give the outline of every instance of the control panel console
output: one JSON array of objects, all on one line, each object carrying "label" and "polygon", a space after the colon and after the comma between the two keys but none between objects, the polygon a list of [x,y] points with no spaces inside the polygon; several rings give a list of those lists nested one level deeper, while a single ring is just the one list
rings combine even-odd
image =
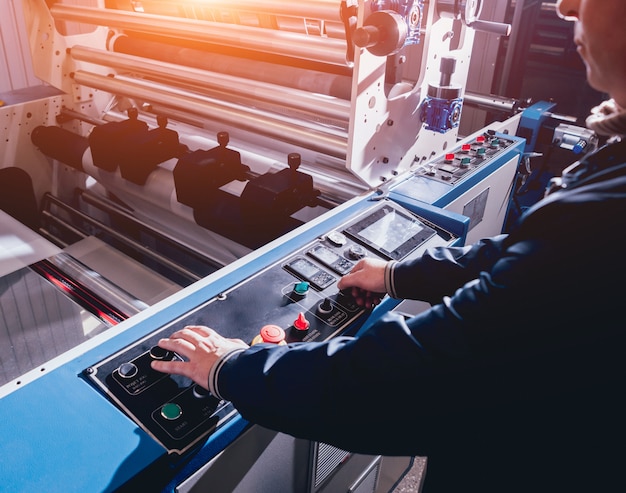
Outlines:
[{"label": "control panel console", "polygon": [[476,137],[473,141],[464,143],[453,150],[427,163],[419,165],[415,170],[415,176],[424,176],[434,180],[453,185],[482,167],[490,161],[500,155],[516,143],[518,141],[499,135],[487,133]]},{"label": "control panel console", "polygon": [[350,294],[341,291],[335,286],[340,277],[348,272],[360,258],[368,256],[385,259],[401,259],[418,253],[420,247],[448,244],[455,239],[453,235],[440,229],[389,200],[383,200],[331,231],[302,246],[280,261],[266,267],[255,274],[107,358],[84,370],[85,377],[104,393],[124,412],[171,453],[181,454],[200,442],[236,414],[230,403],[219,400],[203,388],[182,377],[163,374],[153,370],[149,364],[156,359],[183,359],[177,354],[158,347],[158,340],[188,325],[206,325],[228,337],[239,338],[249,343],[282,343],[322,341],[357,329],[368,314],[366,310],[358,306]]}]

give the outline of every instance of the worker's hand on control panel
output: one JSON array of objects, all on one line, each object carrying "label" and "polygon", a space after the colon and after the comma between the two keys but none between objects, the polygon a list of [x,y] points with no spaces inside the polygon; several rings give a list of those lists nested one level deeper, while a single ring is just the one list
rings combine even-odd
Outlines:
[{"label": "worker's hand on control panel", "polygon": [[365,258],[357,262],[350,272],[342,277],[338,282],[337,286],[340,290],[351,293],[358,305],[362,306],[366,308],[371,308],[379,303],[386,293],[384,278],[385,270],[387,262],[383,260],[371,258]]},{"label": "worker's hand on control panel", "polygon": [[169,338],[160,339],[158,345],[164,349],[176,352],[188,361],[152,361],[152,369],[162,372],[181,375],[189,378],[202,387],[207,388],[209,372],[212,367],[219,358],[235,349],[244,349],[250,347],[240,339],[231,339],[223,337],[212,329],[204,326],[188,326],[172,334]]}]

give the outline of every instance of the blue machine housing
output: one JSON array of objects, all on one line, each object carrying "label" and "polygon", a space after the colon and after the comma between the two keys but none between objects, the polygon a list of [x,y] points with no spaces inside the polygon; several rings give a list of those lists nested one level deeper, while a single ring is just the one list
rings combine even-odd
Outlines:
[{"label": "blue machine housing", "polygon": [[[3,417],[0,427],[2,434],[0,475],[3,490],[17,492],[72,493],[125,491],[130,481],[157,475],[163,479],[163,491],[173,492],[179,484],[227,447],[250,425],[237,414],[218,428],[205,441],[181,456],[167,454],[166,450],[84,378],[83,371],[90,366],[142,338],[245,280],[269,265],[279,261],[307,243],[325,234],[354,215],[375,205],[381,197],[375,193],[341,205],[326,215],[261,248],[75,348],[61,357],[64,361],[24,386],[14,390],[0,400],[0,407]],[[453,244],[463,244],[468,223],[467,218],[420,202],[399,197],[399,201],[408,209],[456,235]],[[371,314],[367,324],[373,323],[382,312],[383,306]]]},{"label": "blue machine housing", "polygon": [[[488,136],[492,139],[506,140],[507,144],[503,147],[496,148],[493,153],[485,158],[476,159],[477,152],[471,143],[477,138],[471,138],[462,142],[452,151],[420,168],[409,178],[400,182],[391,189],[390,196],[395,200],[397,194],[407,198],[417,198],[439,207],[446,207],[457,198],[478,184],[508,162],[512,157],[519,160],[526,142],[523,138],[496,132]],[[470,159],[470,163],[465,169],[461,163],[464,158]],[[466,153],[462,150],[465,144],[471,147]],[[447,159],[451,154],[453,159]]]},{"label": "blue machine housing", "polygon": [[470,219],[466,240],[471,243],[483,237],[499,234],[503,231],[510,211],[513,207],[513,182],[517,172],[526,141],[520,137],[497,132],[486,132],[465,138],[455,148],[433,160],[417,166],[406,179],[393,184],[389,191],[389,197],[398,201],[417,199],[447,210],[453,211]]},{"label": "blue machine housing", "polygon": [[553,102],[543,101],[539,101],[522,111],[518,132],[518,135],[526,139],[525,152],[531,152],[535,151],[540,131],[546,121],[550,116],[550,112],[557,104]]},{"label": "blue machine housing", "polygon": [[[375,207],[382,200],[390,200],[452,234],[451,246],[466,243],[471,226],[471,218],[449,208],[451,203],[468,193],[480,192],[483,182],[512,160],[517,163],[524,141],[513,136],[493,134],[493,138],[506,139],[506,145],[495,150],[493,154],[455,180],[444,180],[415,171],[389,188],[387,195],[375,192],[353,199],[225,267],[62,355],[34,380],[12,391],[0,400],[0,409],[4,418],[0,426],[2,434],[0,476],[7,491],[25,492],[38,491],[71,493],[129,491],[129,485],[142,484],[142,479],[158,477],[162,492],[175,492],[178,485],[235,441],[250,425],[236,413],[206,438],[181,455],[168,454],[164,447],[85,378],[85,369],[149,335],[258,273],[333,230],[353,217]],[[400,301],[387,298],[372,312],[357,319],[345,333],[361,333],[378,320],[382,314],[395,308]],[[458,152],[465,157],[461,142]]]}]

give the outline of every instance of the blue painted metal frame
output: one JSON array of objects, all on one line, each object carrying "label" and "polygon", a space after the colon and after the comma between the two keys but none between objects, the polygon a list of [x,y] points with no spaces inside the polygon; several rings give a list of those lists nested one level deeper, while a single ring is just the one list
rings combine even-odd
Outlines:
[{"label": "blue painted metal frame", "polygon": [[502,153],[491,158],[489,162],[477,169],[468,176],[453,185],[421,176],[414,177],[410,193],[408,196],[405,188],[400,192],[391,188],[389,197],[397,201],[402,200],[400,196],[418,197],[423,200],[433,205],[443,208],[505,164],[515,155],[521,155],[526,141],[522,138],[505,134],[496,133],[496,136],[514,141],[515,143],[506,149]]},{"label": "blue painted metal frame", "polygon": [[[307,229],[288,241],[277,240],[248,260],[244,258],[234,263],[236,267],[223,269],[117,326],[117,334],[12,392],[0,400],[0,433],[4,439],[0,442],[0,489],[16,492],[111,492],[164,456],[166,451],[79,375],[84,369],[162,326],[291,252],[301,243],[320,235],[338,221],[369,204],[364,200],[329,215],[323,223]],[[248,425],[242,418],[235,418],[211,437],[195,454],[204,463],[218,453]]]},{"label": "blue painted metal frame", "polygon": [[522,113],[518,130],[518,134],[524,136],[527,140],[524,151],[527,152],[534,152],[541,127],[550,116],[550,112],[556,105],[556,103],[544,101],[540,101],[525,109]]},{"label": "blue painted metal frame", "polygon": [[[3,439],[0,443],[0,487],[15,492],[112,492],[165,457],[166,451],[131,420],[116,408],[98,391],[80,376],[83,370],[186,313],[211,298],[241,282],[265,267],[279,261],[303,245],[328,232],[354,214],[369,207],[382,196],[374,192],[335,208],[317,221],[311,222],[222,269],[121,324],[117,333],[96,345],[3,398],[0,402],[0,429]],[[469,217],[440,209],[494,171],[510,159],[510,153],[504,153],[471,176],[452,187],[446,185],[435,190],[435,198],[430,203],[417,198],[425,193],[416,186],[414,197],[389,191],[389,198],[459,237],[455,244],[464,244],[469,226]],[[171,482],[163,491],[174,492],[177,485],[218,454],[249,425],[238,415],[213,434],[206,442],[174,465]],[[388,298],[364,321],[360,334],[378,320],[382,314],[394,308],[401,301]],[[520,152],[517,145],[511,151]]]},{"label": "blue painted metal frame", "polygon": [[[252,253],[126,321],[111,330],[118,329],[114,335],[101,334],[102,342],[96,341],[80,353],[81,347],[75,348],[75,356],[0,399],[0,433],[3,438],[0,444],[0,489],[15,492],[77,493],[112,492],[139,474],[165,458],[167,452],[80,375],[83,370],[157,329],[296,250],[302,245],[328,232],[356,212],[369,208],[378,196],[373,193],[338,207],[316,222],[312,222]],[[163,491],[173,491],[179,483],[220,452],[245,429],[249,424],[238,415],[208,438],[205,443],[175,465],[171,484]],[[463,219],[425,204],[404,200],[404,205],[432,220],[441,219],[443,227],[455,233],[463,231]]]}]

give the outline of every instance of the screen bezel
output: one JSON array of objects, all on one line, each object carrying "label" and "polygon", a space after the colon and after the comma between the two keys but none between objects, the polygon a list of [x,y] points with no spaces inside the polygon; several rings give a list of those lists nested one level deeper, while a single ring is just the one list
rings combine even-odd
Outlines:
[{"label": "screen bezel", "polygon": [[[343,232],[358,242],[388,258],[394,260],[400,260],[405,257],[430,238],[436,234],[436,231],[415,216],[406,213],[402,210],[391,205],[385,204],[368,215],[345,228]],[[399,246],[392,251],[387,250],[362,235],[361,232],[381,219],[388,214],[392,212],[413,223],[418,224],[422,229]]]}]

